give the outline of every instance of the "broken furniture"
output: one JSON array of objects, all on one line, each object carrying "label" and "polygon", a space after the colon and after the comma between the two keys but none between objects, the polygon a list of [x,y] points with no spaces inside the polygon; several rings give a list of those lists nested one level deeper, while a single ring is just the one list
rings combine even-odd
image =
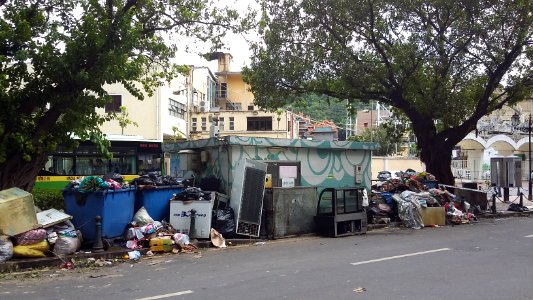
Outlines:
[{"label": "broken furniture", "polygon": [[362,205],[363,193],[363,188],[326,188],[320,193],[315,220],[317,228],[317,232],[322,235],[333,237],[345,236],[349,235],[362,234],[366,233],[367,229],[367,215]]}]

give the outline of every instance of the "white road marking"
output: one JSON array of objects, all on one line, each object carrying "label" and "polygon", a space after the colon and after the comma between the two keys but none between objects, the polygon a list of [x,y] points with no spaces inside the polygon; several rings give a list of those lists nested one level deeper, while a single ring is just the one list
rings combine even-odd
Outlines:
[{"label": "white road marking", "polygon": [[412,253],[394,256],[377,259],[370,260],[357,262],[351,263],[351,265],[359,265],[377,262],[385,261],[390,260],[407,257],[432,253],[446,251],[452,250],[449,248],[442,248],[440,249],[431,250],[425,251]]},{"label": "white road marking", "polygon": [[182,291],[174,293],[165,294],[148,297],[135,299],[138,300],[151,300],[167,298],[169,297],[182,295],[194,293],[193,292],[192,290],[188,290],[186,291]]},{"label": "white road marking", "polygon": [[533,237],[533,234],[531,235],[523,236],[527,238]]}]

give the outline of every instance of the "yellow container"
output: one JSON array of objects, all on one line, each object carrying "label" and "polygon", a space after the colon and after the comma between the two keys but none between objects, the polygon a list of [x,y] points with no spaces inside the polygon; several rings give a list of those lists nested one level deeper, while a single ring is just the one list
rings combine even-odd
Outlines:
[{"label": "yellow container", "polygon": [[167,238],[152,238],[149,243],[150,247],[150,251],[155,252],[168,252],[172,251],[173,247],[173,242],[171,239]]}]

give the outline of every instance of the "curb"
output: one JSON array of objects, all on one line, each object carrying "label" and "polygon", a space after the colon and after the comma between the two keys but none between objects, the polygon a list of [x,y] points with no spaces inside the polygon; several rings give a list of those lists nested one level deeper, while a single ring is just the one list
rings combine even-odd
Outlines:
[{"label": "curb", "polygon": [[514,211],[500,211],[495,214],[493,213],[488,213],[477,215],[475,215],[479,218],[490,219],[500,218],[519,217],[532,217],[533,215],[533,211],[516,212]]},{"label": "curb", "polygon": [[[48,267],[59,267],[63,264],[72,260],[87,259],[91,258],[98,259],[109,259],[122,258],[133,250],[125,248],[116,249],[116,246],[115,249],[101,252],[85,252],[81,251],[75,254],[63,256],[59,256],[36,258],[15,258],[0,264],[0,273],[11,272],[24,269],[36,269]],[[261,239],[226,239],[226,243],[232,246],[249,245],[259,242],[265,242]],[[201,249],[208,249],[212,246],[210,240],[192,240],[190,243]],[[149,250],[149,248],[137,249],[144,256]],[[90,251],[90,249],[85,250]]]}]

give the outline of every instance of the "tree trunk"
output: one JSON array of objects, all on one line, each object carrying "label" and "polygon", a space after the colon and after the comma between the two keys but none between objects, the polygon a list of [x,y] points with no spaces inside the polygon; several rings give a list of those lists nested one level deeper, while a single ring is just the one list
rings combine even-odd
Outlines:
[{"label": "tree trunk", "polygon": [[451,171],[452,151],[454,145],[449,145],[445,142],[441,143],[433,141],[418,140],[418,144],[421,150],[421,153],[420,157],[422,161],[426,166],[426,171],[434,175],[436,179],[439,183],[450,185],[454,185],[454,178]]},{"label": "tree trunk", "polygon": [[16,187],[20,188],[29,192],[31,192],[35,183],[36,178],[40,170],[45,166],[47,158],[47,154],[35,155],[30,162],[23,160],[22,154],[17,154],[11,156],[4,164],[0,166],[0,190]]}]

